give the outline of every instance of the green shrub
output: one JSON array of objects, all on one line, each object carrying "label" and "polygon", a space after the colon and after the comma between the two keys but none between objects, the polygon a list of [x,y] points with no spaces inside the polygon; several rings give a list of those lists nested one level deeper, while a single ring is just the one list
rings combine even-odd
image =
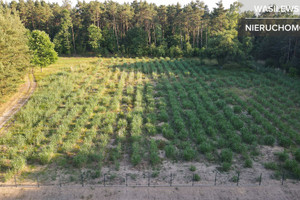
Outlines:
[{"label": "green shrub", "polygon": [[146,122],[150,122],[154,124],[157,122],[157,118],[156,113],[148,113],[146,117]]},{"label": "green shrub", "polygon": [[281,152],[277,153],[278,159],[283,162],[285,162],[289,157],[289,155],[284,151],[285,152]]},{"label": "green shrub", "polygon": [[172,159],[176,159],[177,157],[177,151],[174,145],[168,144],[170,145],[166,145],[164,149],[166,154],[166,157]]},{"label": "green shrub", "polygon": [[127,124],[127,120],[125,119],[121,119],[118,121],[117,128],[119,129],[126,128],[128,123]]},{"label": "green shrub", "polygon": [[240,106],[234,106],[234,113],[239,114],[241,113],[242,109],[242,107]]},{"label": "green shrub", "polygon": [[225,172],[229,171],[231,167],[231,163],[227,162],[223,162],[222,165],[221,170]]},{"label": "green shrub", "polygon": [[292,143],[291,139],[287,137],[283,136],[281,136],[278,138],[278,142],[280,146],[287,148],[289,148]]},{"label": "green shrub", "polygon": [[211,126],[209,126],[206,131],[207,133],[207,135],[212,136],[212,137],[216,135],[216,130]]},{"label": "green shrub", "polygon": [[185,129],[181,129],[177,134],[177,137],[181,140],[186,141],[187,140],[189,136],[189,132]]},{"label": "green shrub", "polygon": [[169,48],[169,53],[170,57],[181,57],[183,55],[183,51],[181,49],[178,45],[176,46],[175,47],[174,45]]},{"label": "green shrub", "polygon": [[[131,104],[133,99],[131,96],[123,96],[122,98],[123,102],[127,104]],[[105,111],[104,109],[103,111]]]},{"label": "green shrub", "polygon": [[175,129],[178,131],[182,130],[184,127],[184,122],[182,118],[175,118],[174,123]]},{"label": "green shrub", "polygon": [[257,140],[256,135],[252,134],[248,129],[242,129],[242,138],[245,143],[251,144]]},{"label": "green shrub", "polygon": [[26,165],[26,159],[24,157],[20,156],[18,156],[14,157],[11,161],[11,165],[13,173],[14,172],[19,172],[23,170],[23,169]]},{"label": "green shrub", "polygon": [[142,129],[141,129],[143,121],[142,118],[142,116],[138,114],[137,114],[133,116],[131,127],[131,135],[136,137],[140,136],[141,132],[142,134]]},{"label": "green shrub", "polygon": [[236,141],[230,144],[230,149],[237,153],[242,153],[246,151],[247,149],[247,148],[246,144]]},{"label": "green shrub", "polygon": [[295,178],[300,178],[300,169],[299,165],[296,160],[286,160],[284,164],[284,168],[290,172]]},{"label": "green shrub", "polygon": [[240,130],[244,125],[244,124],[239,118],[235,117],[233,117],[231,121],[233,125],[236,130]]},{"label": "green shrub", "polygon": [[201,180],[201,178],[198,174],[194,174],[193,177],[193,181],[196,181],[197,182]]},{"label": "green shrub", "polygon": [[134,142],[132,145],[132,150],[131,161],[134,166],[138,165],[141,161],[141,152],[140,152],[141,150],[138,142]]},{"label": "green shrub", "polygon": [[200,144],[199,148],[200,152],[204,154],[212,151],[213,148],[212,147],[210,144],[211,143],[204,142]]},{"label": "green shrub", "polygon": [[246,159],[244,165],[245,168],[252,168],[253,164],[252,160],[250,159]]},{"label": "green shrub", "polygon": [[250,154],[253,156],[259,156],[260,155],[260,151],[259,150],[256,146],[257,145],[253,146],[253,148],[251,150]]},{"label": "green shrub", "polygon": [[155,126],[151,123],[147,123],[146,122],[145,127],[147,131],[150,135],[156,135],[157,131],[156,133],[156,126]]},{"label": "green shrub", "polygon": [[265,135],[263,138],[264,144],[269,146],[273,146],[275,142],[275,138],[273,136],[269,135]]},{"label": "green shrub", "polygon": [[183,156],[184,160],[189,161],[193,160],[196,156],[196,151],[189,146],[187,146],[184,150],[183,152]]},{"label": "green shrub", "polygon": [[215,157],[213,153],[209,152],[205,154],[206,159],[209,161],[214,161],[215,159]]},{"label": "green shrub", "polygon": [[53,152],[48,150],[44,150],[46,151],[41,151],[43,152],[39,153],[39,160],[41,163],[42,164],[48,164],[51,160],[53,156]]},{"label": "green shrub", "polygon": [[76,167],[82,167],[86,162],[87,164],[88,159],[87,155],[85,153],[81,152],[78,153],[78,154],[73,157],[73,165]]},{"label": "green shrub", "polygon": [[205,131],[204,130],[200,130],[200,131],[195,132],[194,137],[197,144],[200,144],[206,141],[207,140],[207,136],[205,135]]},{"label": "green shrub", "polygon": [[151,177],[154,178],[158,177],[160,173],[159,171],[154,171],[153,173],[152,171]]},{"label": "green shrub", "polygon": [[158,151],[157,145],[155,140],[152,139],[150,142],[150,163],[153,165],[155,165],[159,163],[160,159],[158,155],[159,152]]},{"label": "green shrub", "polygon": [[103,158],[103,156],[102,152],[92,152],[94,153],[89,153],[88,155],[88,159],[92,162],[102,162]]},{"label": "green shrub", "polygon": [[300,148],[299,148],[295,151],[294,155],[295,159],[299,162],[300,162]]},{"label": "green shrub", "polygon": [[168,122],[168,117],[169,119],[168,112],[167,114],[166,110],[161,110],[159,114],[158,115],[158,119],[163,122]]},{"label": "green shrub", "polygon": [[93,179],[100,178],[101,174],[101,170],[96,170],[93,174],[92,172],[91,178]]},{"label": "green shrub", "polygon": [[255,124],[254,123],[251,127],[252,134],[261,135],[265,135],[264,129],[261,127]]},{"label": "green shrub", "polygon": [[225,147],[228,146],[228,141],[223,138],[219,138],[217,141],[217,148],[220,149]]},{"label": "green shrub", "polygon": [[193,172],[196,171],[196,167],[193,165],[191,165],[189,169],[189,170]]},{"label": "green shrub", "polygon": [[230,162],[232,162],[233,154],[231,150],[229,149],[225,149],[221,151],[220,158],[222,162],[232,163]]},{"label": "green shrub", "polygon": [[134,87],[131,85],[129,85],[126,90],[127,90],[127,94],[132,94],[130,95],[134,94]]},{"label": "green shrub", "polygon": [[218,100],[216,103],[217,107],[220,108],[224,108],[226,106],[226,102],[223,100]]},{"label": "green shrub", "polygon": [[174,139],[175,137],[173,129],[168,125],[170,124],[164,124],[162,128],[162,132],[164,137],[168,139]]},{"label": "green shrub", "polygon": [[102,128],[103,133],[106,134],[113,134],[114,130],[112,125],[110,124],[105,126]]},{"label": "green shrub", "polygon": [[237,177],[239,176],[234,176],[229,180],[232,182],[237,183],[239,178]]},{"label": "green shrub", "polygon": [[296,160],[286,160],[284,164],[284,167],[286,170],[293,171],[293,169],[298,167],[298,162],[297,164]]},{"label": "green shrub", "polygon": [[295,178],[299,179],[300,177],[300,167],[299,166],[295,168],[294,168],[292,172],[294,173],[292,174],[296,177]]},{"label": "green shrub", "polygon": [[267,162],[269,163],[264,163],[264,166],[266,169],[277,170],[278,168],[277,164],[273,162]]}]

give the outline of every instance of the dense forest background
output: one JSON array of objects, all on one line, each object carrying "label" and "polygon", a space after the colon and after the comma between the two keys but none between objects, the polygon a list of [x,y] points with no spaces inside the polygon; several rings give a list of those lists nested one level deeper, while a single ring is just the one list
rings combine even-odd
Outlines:
[{"label": "dense forest background", "polygon": [[[43,1],[22,0],[8,3],[0,2],[0,9],[4,12],[19,16],[25,27],[31,31],[40,30],[48,33],[55,46],[55,50],[61,55],[75,55],[120,56],[145,56],[162,57],[167,56],[171,57],[192,56],[213,58],[217,59],[220,65],[230,61],[240,62],[244,65],[251,65],[251,60],[255,59],[264,60],[267,67],[280,68],[295,75],[300,72],[300,43],[299,38],[291,37],[238,37],[239,18],[247,17],[258,17],[252,12],[239,13],[239,9],[242,5],[237,2],[233,3],[229,9],[225,9],[221,0],[212,11],[201,1],[192,2],[182,7],[178,2],[176,5],[160,6],[144,1],[134,1],[130,4],[126,3],[122,4],[111,1],[107,1],[103,3],[96,1],[86,2],[78,1],[75,7],[71,7],[70,1],[65,0],[61,6],[57,3],[47,3]],[[277,13],[261,13],[260,17],[295,17],[291,12],[281,16]]]}]

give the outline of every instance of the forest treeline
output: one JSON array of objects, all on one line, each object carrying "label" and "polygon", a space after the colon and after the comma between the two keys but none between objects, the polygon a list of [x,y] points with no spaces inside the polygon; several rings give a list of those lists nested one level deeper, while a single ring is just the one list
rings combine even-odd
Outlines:
[{"label": "forest treeline", "polygon": [[[284,69],[295,74],[299,73],[300,55],[300,43],[299,38],[291,37],[238,37],[239,19],[245,17],[255,17],[253,12],[240,13],[239,10],[242,5],[236,1],[226,10],[221,1],[210,11],[203,1],[193,1],[183,7],[179,4],[164,6],[135,0],[131,3],[120,4],[112,1],[100,2],[96,1],[86,2],[78,1],[75,7],[72,7],[70,1],[65,0],[62,5],[55,3],[48,3],[44,1],[21,0],[1,4],[2,9],[9,9],[12,14],[17,14],[26,28],[32,31],[37,29],[44,31],[48,34],[55,45],[55,49],[60,55],[87,54],[106,56],[114,55],[123,56],[151,56],[162,57],[167,56],[171,57],[190,56],[216,58],[221,65],[230,60],[241,62],[246,66],[252,58],[266,60],[266,66]],[[278,17],[278,13],[262,13],[261,16],[268,17]],[[291,16],[293,14],[289,13],[281,17]]]}]

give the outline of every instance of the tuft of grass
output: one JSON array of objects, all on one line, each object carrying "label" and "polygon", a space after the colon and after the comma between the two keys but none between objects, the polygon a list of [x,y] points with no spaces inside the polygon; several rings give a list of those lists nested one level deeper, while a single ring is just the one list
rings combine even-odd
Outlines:
[{"label": "tuft of grass", "polygon": [[276,163],[274,162],[267,162],[269,163],[264,163],[264,167],[267,169],[276,170],[278,170],[278,167]]},{"label": "tuft of grass", "polygon": [[238,181],[238,176],[234,175],[236,176],[234,176],[229,180],[232,182],[237,183]]},{"label": "tuft of grass", "polygon": [[253,167],[253,163],[251,159],[246,159],[244,165],[245,168],[252,168]]},{"label": "tuft of grass", "polygon": [[221,170],[225,172],[229,171],[231,168],[231,163],[225,162],[223,163],[222,164]]},{"label": "tuft of grass", "polygon": [[193,177],[193,181],[196,181],[197,182],[201,180],[201,178],[198,174],[194,174]]},{"label": "tuft of grass", "polygon": [[189,170],[193,172],[196,171],[196,167],[193,165],[191,165],[189,169]]}]

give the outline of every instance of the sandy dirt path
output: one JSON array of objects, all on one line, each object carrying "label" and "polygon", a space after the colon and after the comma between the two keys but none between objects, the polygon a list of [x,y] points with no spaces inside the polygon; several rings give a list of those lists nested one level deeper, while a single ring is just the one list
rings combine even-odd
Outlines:
[{"label": "sandy dirt path", "polygon": [[26,82],[21,86],[20,87],[19,91],[8,100],[5,104],[1,106],[0,111],[0,133],[4,131],[10,124],[8,123],[11,118],[19,111],[21,107],[25,105],[28,100],[35,90],[37,85],[32,74],[31,74],[26,77]]},{"label": "sandy dirt path", "polygon": [[244,187],[226,187],[222,186],[208,187],[161,187],[157,188],[153,187],[83,187],[79,186],[61,187],[38,187],[30,188],[4,187],[0,188],[0,200],[12,200],[20,199],[24,200],[45,199],[74,200],[78,199],[95,200],[93,199],[110,200],[120,199],[125,200],[138,200],[143,199],[148,200],[152,199],[173,200],[187,200],[191,199],[212,200],[229,200],[233,199],[246,200],[264,199],[265,200],[296,200],[300,199],[300,191],[298,187],[280,186],[266,186]]}]

